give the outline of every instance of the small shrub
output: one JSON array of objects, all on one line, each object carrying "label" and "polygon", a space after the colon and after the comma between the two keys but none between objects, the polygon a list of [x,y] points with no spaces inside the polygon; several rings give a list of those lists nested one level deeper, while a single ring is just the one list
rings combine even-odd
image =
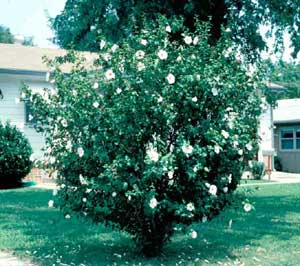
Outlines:
[{"label": "small shrub", "polygon": [[252,166],[251,171],[253,175],[254,179],[259,180],[261,180],[264,176],[266,172],[265,166],[263,162],[254,161],[253,163],[252,161]]},{"label": "small shrub", "polygon": [[11,125],[8,123],[4,124],[0,123],[0,188],[15,186],[19,185],[21,181],[30,171],[32,167],[32,163],[30,157],[32,153],[32,149],[28,141],[22,132],[19,131],[16,127]]},{"label": "small shrub", "polygon": [[282,171],[282,164],[280,158],[277,156],[275,156],[274,159],[274,167],[276,171]]}]

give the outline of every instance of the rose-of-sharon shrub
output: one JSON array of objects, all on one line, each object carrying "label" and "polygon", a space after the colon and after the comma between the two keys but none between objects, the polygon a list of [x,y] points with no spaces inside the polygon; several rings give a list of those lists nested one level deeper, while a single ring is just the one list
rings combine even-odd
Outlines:
[{"label": "rose-of-sharon shrub", "polygon": [[[257,150],[257,118],[260,113],[260,101],[257,93],[258,85],[256,76],[249,76],[244,63],[236,59],[233,52],[228,52],[229,42],[224,39],[215,47],[208,43],[208,25],[199,24],[194,33],[188,32],[179,20],[171,21],[163,20],[155,30],[147,28],[141,34],[133,36],[118,47],[101,41],[102,50],[92,69],[85,70],[83,60],[73,53],[52,63],[52,67],[57,69],[51,74],[56,89],[36,95],[25,88],[26,98],[32,106],[38,129],[46,132],[48,145],[47,154],[47,167],[54,167],[58,172],[60,188],[54,204],[60,207],[68,218],[76,213],[92,220],[116,227],[131,234],[145,255],[154,256],[160,253],[163,245],[172,235],[177,224],[185,226],[194,222],[210,220],[218,214],[231,202],[243,169],[254,156]],[[71,61],[75,66],[71,73],[63,75],[56,62]],[[172,28],[171,32],[166,31],[166,24]],[[194,230],[192,236],[197,236]]]},{"label": "rose-of-sharon shrub", "polygon": [[22,132],[21,132],[14,126],[8,123],[2,124],[0,121],[0,188],[5,188],[19,185],[24,177],[29,173],[31,169],[33,164],[30,158],[32,153],[32,149],[27,139]]}]

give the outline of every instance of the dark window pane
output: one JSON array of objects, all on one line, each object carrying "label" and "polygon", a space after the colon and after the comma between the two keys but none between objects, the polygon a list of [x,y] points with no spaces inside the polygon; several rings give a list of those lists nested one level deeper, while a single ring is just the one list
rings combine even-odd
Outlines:
[{"label": "dark window pane", "polygon": [[300,129],[297,129],[296,132],[296,138],[300,138]]},{"label": "dark window pane", "polygon": [[282,130],[281,133],[281,137],[284,138],[293,138],[293,130]]},{"label": "dark window pane", "polygon": [[281,147],[283,150],[292,149],[293,149],[293,140],[281,140]]},{"label": "dark window pane", "polygon": [[300,139],[297,139],[296,142],[296,149],[300,149]]}]

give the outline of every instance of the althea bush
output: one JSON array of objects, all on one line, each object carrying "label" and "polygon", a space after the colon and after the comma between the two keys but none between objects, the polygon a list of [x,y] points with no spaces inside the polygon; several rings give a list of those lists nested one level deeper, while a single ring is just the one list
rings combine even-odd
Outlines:
[{"label": "althea bush", "polygon": [[[119,47],[102,41],[100,45],[102,49],[92,69],[86,70],[82,58],[73,53],[52,62],[53,70],[51,77],[56,89],[38,94],[25,89],[24,100],[30,102],[38,129],[45,132],[48,146],[46,167],[57,169],[60,187],[54,204],[60,207],[68,218],[76,213],[94,221],[110,225],[130,233],[145,255],[154,256],[160,253],[163,245],[173,235],[175,225],[189,226],[192,222],[211,220],[233,201],[233,193],[239,182],[242,170],[254,156],[257,150],[257,118],[260,113],[260,101],[257,95],[258,77],[248,73],[244,63],[236,57],[226,38],[213,47],[208,42],[208,25],[199,24],[193,33],[187,31],[179,20],[169,21],[162,19],[157,29],[146,28],[141,34],[133,36]],[[67,61],[75,65],[71,73],[63,74],[58,65]],[[197,237],[196,231],[192,231],[190,236]]]}]

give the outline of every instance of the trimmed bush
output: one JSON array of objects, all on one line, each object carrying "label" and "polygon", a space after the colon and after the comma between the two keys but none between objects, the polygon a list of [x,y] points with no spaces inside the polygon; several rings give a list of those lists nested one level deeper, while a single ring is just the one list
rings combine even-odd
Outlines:
[{"label": "trimmed bush", "polygon": [[[31,105],[38,130],[47,133],[47,146],[45,167],[57,169],[60,188],[54,204],[62,209],[67,219],[77,214],[95,222],[101,222],[127,232],[132,235],[141,251],[148,256],[157,256],[175,231],[188,228],[191,237],[197,237],[197,232],[187,227],[194,222],[211,220],[232,202],[236,188],[244,168],[257,152],[257,127],[261,101],[257,92],[260,87],[258,74],[248,71],[248,66],[235,52],[230,42],[224,37],[218,44],[213,46],[208,42],[209,24],[198,24],[194,33],[189,32],[183,25],[182,20],[167,21],[163,18],[157,28],[146,27],[140,35],[133,35],[119,46],[107,43],[103,39],[100,44],[102,50],[95,62],[93,70],[86,70],[84,59],[72,52],[65,57],[54,60],[51,64],[53,71],[51,79],[56,89],[35,93],[24,87],[24,100]],[[71,62],[75,67],[67,76],[60,70],[60,63]]]},{"label": "trimmed bush", "polygon": [[281,161],[279,157],[278,156],[274,156],[274,167],[276,171],[282,171],[283,170]]},{"label": "trimmed bush", "polygon": [[16,186],[20,185],[21,181],[30,171],[32,167],[32,163],[30,157],[32,153],[32,149],[27,139],[22,132],[19,131],[16,127],[11,125],[8,123],[4,124],[0,123],[0,188],[4,188],[9,187]]},{"label": "trimmed bush", "polygon": [[252,164],[252,166],[250,170],[252,172],[253,176],[253,178],[257,180],[261,180],[264,176],[266,173],[265,164],[262,162],[257,161],[253,161]]}]

